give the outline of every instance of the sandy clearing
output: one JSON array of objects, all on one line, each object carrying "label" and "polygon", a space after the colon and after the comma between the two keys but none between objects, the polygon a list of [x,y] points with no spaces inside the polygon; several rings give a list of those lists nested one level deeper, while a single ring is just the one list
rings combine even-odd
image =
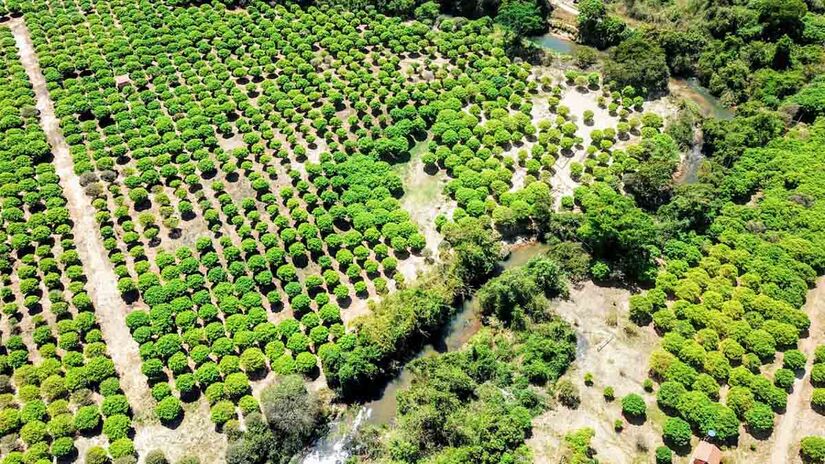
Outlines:
[{"label": "sandy clearing", "polygon": [[181,422],[176,428],[172,429],[158,423],[145,425],[136,427],[136,433],[134,439],[135,448],[141,457],[145,458],[146,454],[155,449],[163,450],[169,462],[178,462],[183,456],[191,455],[199,457],[201,464],[216,464],[225,462],[225,453],[227,446],[227,435],[215,431],[215,424],[211,422],[209,405],[204,396],[197,401],[190,404],[184,404],[185,413]]},{"label": "sandy clearing", "polygon": [[[575,411],[560,405],[533,419],[533,436],[527,440],[537,463],[558,463],[564,448],[564,435],[579,428],[590,427],[597,432],[591,443],[601,460],[616,464],[640,462],[652,462],[652,456],[638,450],[640,443],[652,450],[658,439],[657,424],[653,417],[655,400],[643,390],[642,383],[647,376],[648,357],[657,344],[657,337],[650,328],[639,328],[627,319],[629,291],[625,289],[599,286],[589,281],[571,290],[569,299],[554,302],[555,311],[574,326],[577,332],[577,358],[571,371],[566,375],[578,388],[581,396],[581,404]],[[603,388],[613,386],[617,399],[632,392],[642,394],[648,404],[651,417],[641,426],[625,423],[624,432],[616,433],[613,429],[613,421],[622,417],[619,400],[608,403],[603,399]],[[595,385],[588,387],[584,385],[583,378],[587,371],[593,375]]]},{"label": "sandy clearing", "polygon": [[579,12],[578,8],[576,7],[574,2],[570,2],[563,0],[556,0],[551,2],[554,7],[557,7],[567,13],[573,16],[578,16]]}]

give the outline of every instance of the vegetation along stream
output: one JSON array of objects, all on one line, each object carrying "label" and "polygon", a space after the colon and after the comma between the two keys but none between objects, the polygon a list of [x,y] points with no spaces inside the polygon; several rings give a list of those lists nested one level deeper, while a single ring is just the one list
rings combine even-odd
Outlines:
[{"label": "vegetation along stream", "polygon": [[[368,424],[377,425],[390,423],[395,417],[397,412],[396,393],[409,387],[413,379],[413,373],[406,366],[381,392],[377,399],[367,402],[357,409],[349,411],[331,423],[328,434],[319,440],[304,459],[302,464],[336,464],[344,462],[349,456],[347,447],[360,427]],[[415,358],[456,350],[463,346],[482,326],[477,299],[469,298],[464,301],[460,310],[438,336],[422,348]],[[501,269],[505,270],[525,265],[529,260],[546,252],[549,246],[536,242],[513,245],[508,257],[501,262]]]}]

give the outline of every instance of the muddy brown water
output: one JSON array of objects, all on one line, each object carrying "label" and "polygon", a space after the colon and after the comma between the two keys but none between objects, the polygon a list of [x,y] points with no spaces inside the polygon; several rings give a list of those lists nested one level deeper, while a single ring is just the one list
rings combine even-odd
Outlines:
[{"label": "muddy brown water", "polygon": [[[365,425],[380,425],[392,423],[397,413],[396,396],[398,392],[410,386],[413,379],[413,372],[406,366],[383,390],[379,398],[352,409],[331,423],[328,434],[319,439],[302,461],[303,464],[342,464],[350,456],[347,446],[355,436],[359,428]],[[477,299],[468,298],[440,335],[431,343],[424,346],[414,359],[441,353],[453,351],[461,348],[482,326]],[[534,242],[512,245],[510,254],[501,262],[501,268],[505,270],[526,264],[529,260],[546,252],[549,247],[545,244]]]}]

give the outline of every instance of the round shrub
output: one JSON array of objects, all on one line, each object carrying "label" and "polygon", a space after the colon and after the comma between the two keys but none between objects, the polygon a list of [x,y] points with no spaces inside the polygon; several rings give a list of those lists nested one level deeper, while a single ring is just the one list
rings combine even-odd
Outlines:
[{"label": "round shrub", "polygon": [[655,453],[656,464],[672,464],[672,453],[671,449],[666,446],[661,446],[656,448]]},{"label": "round shrub", "polygon": [[74,424],[76,429],[81,432],[88,432],[97,428],[100,423],[100,413],[96,405],[87,405],[79,408],[74,418]]},{"label": "round shrub", "polygon": [[634,418],[644,418],[646,414],[646,405],[644,400],[639,394],[630,394],[622,398],[621,404],[622,406],[622,411],[626,416]]},{"label": "round shrub", "polygon": [[815,388],[812,394],[811,405],[814,410],[821,412],[825,412],[825,388]]},{"label": "round shrub", "polygon": [[295,364],[298,372],[307,375],[311,373],[315,370],[317,364],[317,360],[315,356],[308,352],[302,352],[297,355],[295,359]]},{"label": "round shrub", "polygon": [[67,457],[72,454],[75,450],[73,439],[69,437],[61,437],[56,439],[52,442],[51,449],[51,454],[59,459]]},{"label": "round shrub", "polygon": [[169,464],[169,462],[162,450],[156,449],[151,451],[146,455],[145,460],[145,464]]},{"label": "round shrub", "polygon": [[276,374],[283,375],[287,375],[295,373],[297,369],[295,361],[291,355],[287,353],[285,353],[273,361],[272,365],[272,369]]},{"label": "round shrub", "polygon": [[159,401],[171,395],[171,389],[170,385],[166,382],[161,382],[154,385],[151,390],[151,394],[156,401]]},{"label": "round shrub", "polygon": [[756,402],[752,407],[745,412],[745,421],[752,434],[765,434],[772,431],[774,424],[774,415],[772,409],[764,403]]},{"label": "round shrub", "polygon": [[194,374],[181,374],[175,378],[175,386],[182,396],[186,396],[191,395],[197,390],[197,385]]},{"label": "round shrub", "polygon": [[11,408],[7,408],[0,411],[0,436],[9,434],[17,430],[21,424],[19,411]]},{"label": "round shrub", "polygon": [[110,416],[119,414],[124,415],[128,413],[130,408],[128,401],[124,395],[112,395],[103,399],[101,406],[101,410],[104,416]]},{"label": "round shrub", "polygon": [[666,442],[675,448],[680,449],[689,446],[692,434],[690,424],[679,418],[674,417],[666,419],[663,429],[663,437]]},{"label": "round shrub", "polygon": [[798,371],[804,369],[807,361],[806,356],[800,351],[796,349],[793,349],[785,351],[783,359],[783,367],[790,370],[794,371]]},{"label": "round shrub", "polygon": [[197,369],[195,373],[195,378],[201,385],[206,386],[218,381],[222,378],[219,370],[216,364],[212,362],[206,362]]},{"label": "round shrub", "polygon": [[246,396],[241,397],[238,404],[241,411],[244,415],[249,414],[253,412],[260,412],[260,407],[257,400],[253,396],[249,395],[244,395]]},{"label": "round shrub", "polygon": [[173,396],[168,396],[159,401],[155,408],[155,411],[158,417],[161,421],[166,423],[171,422],[179,418],[183,411],[183,410],[179,399]]},{"label": "round shrub", "polygon": [[809,463],[821,464],[825,463],[825,437],[817,436],[808,436],[801,439],[800,454]]},{"label": "round shrub", "polygon": [[99,391],[104,397],[114,395],[122,392],[121,391],[119,380],[115,377],[109,377],[101,382],[99,386]]},{"label": "round shrub", "polygon": [[20,415],[21,422],[25,424],[34,421],[42,421],[46,419],[47,413],[47,409],[45,403],[39,400],[34,400],[26,403],[21,410]]},{"label": "round shrub", "polygon": [[774,374],[774,385],[787,391],[790,391],[794,381],[794,371],[784,368],[779,368]]},{"label": "round shrub", "polygon": [[53,438],[64,437],[74,435],[75,432],[74,417],[69,413],[56,414],[48,423],[47,426],[49,433]]},{"label": "round shrub", "polygon": [[236,418],[235,405],[231,401],[223,400],[212,406],[211,411],[211,419],[216,425],[220,426],[224,424],[228,421]]},{"label": "round shrub", "polygon": [[103,424],[103,433],[112,441],[127,437],[131,427],[131,422],[129,418],[122,414],[117,414],[106,418]]},{"label": "round shrub", "polygon": [[243,372],[236,372],[238,373],[228,374],[224,383],[224,389],[227,395],[231,399],[237,399],[248,393],[251,389],[248,378]]},{"label": "round shrub", "polygon": [[825,387],[825,363],[818,363],[813,365],[810,375],[810,380],[812,384],[816,387]]},{"label": "round shrub", "polygon": [[131,439],[125,438],[120,438],[115,440],[110,444],[109,448],[109,452],[113,459],[117,459],[121,458],[125,456],[135,456],[135,451],[134,444]]},{"label": "round shrub", "polygon": [[30,446],[36,443],[45,441],[48,437],[48,433],[46,424],[38,420],[34,420],[25,424],[20,431],[20,437],[23,441],[25,443]]},{"label": "round shrub", "polygon": [[107,464],[109,460],[108,452],[102,447],[95,446],[90,448],[86,451],[85,460],[85,464]]},{"label": "round shrub", "polygon": [[266,358],[263,352],[259,348],[253,347],[245,350],[240,357],[240,366],[245,372],[252,373],[263,371],[266,367]]}]

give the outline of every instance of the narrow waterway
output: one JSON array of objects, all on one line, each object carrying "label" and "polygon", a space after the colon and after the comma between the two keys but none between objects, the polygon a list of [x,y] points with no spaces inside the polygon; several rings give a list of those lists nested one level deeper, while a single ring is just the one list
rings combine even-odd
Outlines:
[{"label": "narrow waterway", "polygon": [[691,184],[697,182],[699,178],[699,172],[704,159],[704,155],[702,151],[703,147],[703,138],[701,128],[694,128],[694,139],[692,144],[688,151],[683,156],[679,170],[675,181],[680,184]]},{"label": "narrow waterway", "polygon": [[[413,372],[406,366],[400,372],[398,376],[388,383],[377,399],[351,409],[331,423],[328,434],[318,441],[303,460],[302,464],[343,464],[350,455],[347,447],[355,436],[359,428],[365,425],[377,425],[388,424],[395,418],[397,411],[396,395],[400,391],[410,386],[413,379]],[[468,297],[464,302],[460,310],[435,340],[421,349],[415,359],[439,353],[454,351],[461,348],[482,326],[477,300]],[[500,266],[505,270],[526,264],[529,260],[547,251],[548,245],[535,242],[513,245],[510,253]]]}]

